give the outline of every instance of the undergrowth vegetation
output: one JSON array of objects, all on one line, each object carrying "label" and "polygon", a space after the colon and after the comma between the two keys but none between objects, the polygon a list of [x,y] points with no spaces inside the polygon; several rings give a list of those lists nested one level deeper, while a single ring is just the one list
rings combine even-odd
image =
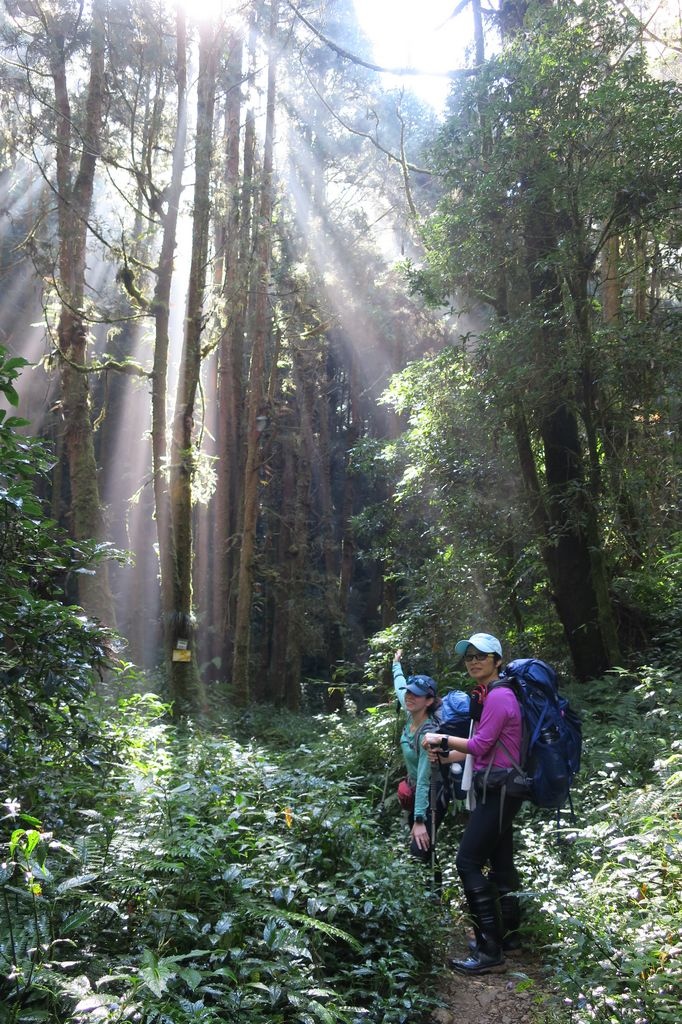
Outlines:
[{"label": "undergrowth vegetation", "polygon": [[[253,712],[210,729],[177,729],[157,697],[136,695],[109,710],[90,701],[77,714],[90,728],[40,736],[31,717],[32,741],[2,755],[6,789],[2,834],[0,933],[2,1024],[47,1020],[56,1024],[134,1020],[148,1024],[232,1021],[247,1024],[427,1021],[436,1004],[446,938],[445,916],[432,903],[428,872],[406,860],[401,822],[391,797],[383,819],[376,814],[395,728],[393,710],[319,717]],[[677,1024],[682,980],[680,905],[682,758],[679,674],[659,668],[644,670],[638,680],[616,674],[578,697],[586,716],[584,769],[575,793],[577,824],[562,827],[528,809],[522,814],[520,861],[526,885],[526,940],[552,970],[546,986],[554,998],[539,1014],[541,1020],[633,1024]],[[460,896],[455,882],[446,889],[451,900],[450,927],[461,933]],[[459,824],[450,822],[444,849],[455,840]],[[50,750],[49,774],[44,773],[43,749]],[[52,715],[61,712],[54,695]]]},{"label": "undergrowth vegetation", "polygon": [[682,698],[679,669],[644,668],[636,679],[630,674],[615,674],[580,694],[586,737],[583,768],[575,796],[579,827],[566,832],[560,845],[552,841],[552,825],[527,825],[523,830],[532,932],[554,970],[564,1004],[560,1019],[579,1024],[595,1021],[604,1024],[679,1024],[682,987],[682,750]]},{"label": "undergrowth vegetation", "polygon": [[[421,928],[421,876],[416,867],[399,861],[378,830],[373,800],[367,798],[367,761],[380,765],[386,753],[386,727],[380,716],[358,723],[282,717],[280,727],[291,743],[288,752],[270,751],[247,739],[259,716],[231,724],[247,738],[238,743],[224,730],[177,730],[156,697],[138,696],[121,703],[102,727],[98,756],[71,744],[46,780],[41,771],[39,737],[32,754],[22,746],[23,764],[14,763],[2,824],[3,853],[0,940],[3,1021],[164,1021],[315,1022],[420,1020],[435,1003],[435,984],[427,984],[439,928]],[[93,721],[105,721],[103,707],[92,707]],[[266,724],[272,738],[273,715]]]}]

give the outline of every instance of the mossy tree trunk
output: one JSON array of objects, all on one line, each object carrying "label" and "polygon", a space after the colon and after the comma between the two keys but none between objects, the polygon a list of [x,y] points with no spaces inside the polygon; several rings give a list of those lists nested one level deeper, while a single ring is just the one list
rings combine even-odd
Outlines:
[{"label": "mossy tree trunk", "polygon": [[170,691],[176,714],[205,710],[206,694],[197,665],[192,583],[193,535],[192,510],[193,479],[197,455],[195,431],[195,409],[202,362],[202,341],[210,224],[210,189],[217,60],[221,36],[217,35],[211,20],[202,23],[199,42],[199,67],[197,87],[197,117],[194,160],[195,178],[193,201],[192,246],[183,345],[171,436],[170,505],[176,564],[172,636],[174,646],[171,655]]},{"label": "mossy tree trunk", "polygon": [[246,451],[242,492],[243,506],[236,606],[231,688],[233,700],[237,706],[245,706],[250,700],[250,643],[256,533],[259,510],[259,494],[260,442],[259,417],[265,413],[266,383],[266,342],[270,333],[271,319],[269,312],[269,281],[272,241],[273,183],[273,159],[276,83],[275,33],[278,14],[277,3],[272,3],[269,38],[270,42],[266,99],[266,116],[259,212],[256,233],[255,297],[253,342],[249,369],[245,435]]},{"label": "mossy tree trunk", "polygon": [[[221,290],[225,325],[218,346],[216,450],[217,454],[213,530],[211,539],[212,563],[211,587],[212,591],[210,655],[219,667],[216,671],[222,678],[231,671],[233,648],[235,581],[238,553],[240,491],[243,469],[243,425],[244,383],[243,378],[244,332],[248,295],[250,239],[251,235],[251,194],[253,119],[249,118],[247,131],[242,133],[240,128],[242,104],[240,84],[242,75],[243,43],[241,36],[233,36],[229,48],[230,65],[225,120],[226,130],[224,172],[224,186],[227,208],[221,231]],[[243,178],[240,184],[240,156],[243,150]]]},{"label": "mossy tree trunk", "polygon": [[[106,533],[97,475],[88,374],[88,329],[85,308],[85,280],[88,225],[92,204],[96,165],[100,150],[105,79],[105,37],[106,3],[102,0],[94,0],[91,11],[89,65],[89,76],[82,125],[77,122],[70,98],[67,68],[67,43],[62,25],[48,12],[43,17],[50,51],[50,68],[54,86],[56,145],[57,201],[59,236],[58,278],[57,283],[60,305],[57,333],[61,378],[61,407],[64,425],[64,448],[69,468],[71,532],[76,539],[104,540]],[[80,575],[78,583],[79,600],[86,612],[112,627],[116,625],[106,563],[102,563],[94,575]]]}]

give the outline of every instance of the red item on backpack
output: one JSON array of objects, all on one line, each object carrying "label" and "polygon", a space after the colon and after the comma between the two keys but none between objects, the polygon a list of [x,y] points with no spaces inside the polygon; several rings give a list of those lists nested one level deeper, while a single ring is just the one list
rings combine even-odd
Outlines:
[{"label": "red item on backpack", "polygon": [[412,811],[414,807],[416,788],[408,778],[404,778],[400,782],[397,789],[398,800],[402,808],[407,811]]}]

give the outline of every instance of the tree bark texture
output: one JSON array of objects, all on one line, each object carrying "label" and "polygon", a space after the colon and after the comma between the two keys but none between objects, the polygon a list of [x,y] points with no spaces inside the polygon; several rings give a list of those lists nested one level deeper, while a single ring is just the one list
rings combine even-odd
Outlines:
[{"label": "tree bark texture", "polygon": [[545,391],[536,414],[543,447],[545,487],[546,529],[543,540],[543,553],[559,618],[563,626],[578,679],[598,677],[614,663],[618,650],[614,649],[615,631],[610,603],[603,598],[607,590],[603,562],[591,556],[600,549],[595,507],[586,487],[582,446],[577,419],[570,399],[571,385],[562,369],[563,362],[562,349],[568,343],[561,333],[566,329],[555,322],[562,305],[561,289],[551,263],[551,255],[556,248],[551,197],[536,188],[529,202],[524,231],[527,269],[531,298],[543,324],[537,328],[536,366],[546,368]]},{"label": "tree bark texture", "polygon": [[276,59],[274,41],[277,18],[277,3],[273,2],[271,10],[270,35],[271,48],[269,57],[266,104],[266,120],[263,159],[261,193],[256,242],[256,275],[253,343],[249,372],[246,432],[246,457],[244,473],[242,535],[239,564],[232,677],[232,696],[237,707],[248,704],[250,691],[250,638],[256,530],[258,515],[258,478],[260,458],[258,416],[264,412],[265,382],[265,350],[270,328],[269,303],[269,279],[272,239],[272,214],[273,206],[272,183],[276,82]]},{"label": "tree bark texture", "polygon": [[193,535],[192,528],[192,487],[196,455],[194,428],[195,409],[202,362],[201,341],[203,328],[210,222],[210,188],[217,59],[220,36],[216,36],[212,22],[207,19],[200,30],[196,136],[195,141],[195,176],[192,231],[192,245],[183,346],[172,432],[170,482],[171,510],[177,568],[174,616],[178,638],[187,642],[191,657],[188,661],[171,660],[171,695],[178,714],[204,709],[206,696],[197,665],[192,584]]},{"label": "tree bark texture", "polygon": [[153,301],[151,305],[155,332],[152,380],[152,469],[160,568],[164,663],[169,680],[172,672],[172,656],[178,634],[176,610],[180,587],[168,481],[167,457],[168,453],[166,408],[168,377],[170,305],[174,255],[177,242],[177,226],[180,204],[187,132],[187,103],[186,26],[183,12],[178,8],[176,23],[177,44],[175,73],[177,88],[177,112],[171,176],[168,189],[167,210],[160,213],[163,228]]},{"label": "tree bark texture", "polygon": [[[88,84],[85,105],[85,119],[77,135],[68,89],[65,39],[61,27],[50,15],[46,15],[46,27],[49,34],[50,64],[55,93],[57,193],[59,236],[59,289],[61,302],[57,334],[60,359],[65,451],[69,467],[71,530],[76,539],[104,540],[105,526],[99,490],[95,455],[87,361],[88,332],[84,308],[87,236],[100,143],[105,69],[105,0],[94,0],[92,7]],[[106,563],[102,563],[94,576],[80,576],[78,585],[80,602],[89,614],[112,626],[116,625]],[[75,141],[78,136],[81,140],[80,158],[76,158]]]},{"label": "tree bark texture", "polygon": [[292,346],[294,379],[296,389],[300,428],[298,436],[292,533],[289,554],[291,561],[288,599],[291,611],[286,646],[285,700],[288,709],[297,710],[300,704],[301,678],[301,662],[305,629],[310,613],[305,601],[305,588],[312,560],[309,539],[309,531],[313,518],[311,503],[312,469],[316,448],[313,426],[316,387],[315,354],[314,348],[316,340],[294,341]]},{"label": "tree bark texture", "polygon": [[[223,222],[221,254],[222,270],[221,288],[225,323],[219,342],[218,354],[216,449],[218,457],[216,469],[216,489],[213,503],[215,510],[211,548],[213,555],[212,578],[212,622],[214,635],[210,655],[219,662],[223,677],[231,665],[233,652],[234,584],[237,560],[239,489],[242,477],[242,433],[244,334],[245,313],[248,294],[248,243],[240,248],[240,231],[250,232],[251,206],[249,189],[240,190],[241,90],[243,43],[239,36],[234,38],[230,47],[230,64],[226,105],[226,133],[224,181],[227,209]],[[244,175],[251,172],[244,146]]]}]

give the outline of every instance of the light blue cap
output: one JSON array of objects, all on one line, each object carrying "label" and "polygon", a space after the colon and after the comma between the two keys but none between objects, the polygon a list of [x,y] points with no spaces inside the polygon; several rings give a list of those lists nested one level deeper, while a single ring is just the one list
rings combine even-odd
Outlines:
[{"label": "light blue cap", "polygon": [[468,647],[471,646],[484,653],[495,653],[502,657],[502,649],[500,641],[494,636],[488,633],[475,633],[467,640],[461,640],[456,643],[455,647],[455,651],[459,656],[464,655]]}]

